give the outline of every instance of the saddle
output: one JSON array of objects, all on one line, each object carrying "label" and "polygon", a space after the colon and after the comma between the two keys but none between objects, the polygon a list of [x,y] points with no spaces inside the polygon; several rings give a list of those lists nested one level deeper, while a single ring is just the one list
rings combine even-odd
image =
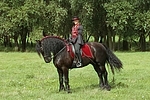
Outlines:
[{"label": "saddle", "polygon": [[[88,44],[85,43],[81,48],[81,53],[82,59],[84,57],[93,58],[93,53],[92,55],[91,49]],[[70,55],[73,59],[75,56],[75,50],[73,44],[69,44],[68,46],[67,44],[67,50],[70,54]]]}]

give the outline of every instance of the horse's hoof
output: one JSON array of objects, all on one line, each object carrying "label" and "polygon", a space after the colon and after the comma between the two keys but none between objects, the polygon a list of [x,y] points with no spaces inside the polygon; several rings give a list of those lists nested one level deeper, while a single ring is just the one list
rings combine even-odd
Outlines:
[{"label": "horse's hoof", "polygon": [[108,85],[102,85],[100,86],[102,90],[106,90],[105,89],[108,91],[112,90],[110,89],[112,88]]},{"label": "horse's hoof", "polygon": [[63,87],[62,86],[59,90],[59,92],[64,91],[65,91],[65,88]]},{"label": "horse's hoof", "polygon": [[104,85],[102,84],[100,84],[100,87],[102,90],[105,89]]},{"label": "horse's hoof", "polygon": [[71,90],[68,90],[67,93],[72,93]]},{"label": "horse's hoof", "polygon": [[109,91],[111,90],[111,87],[108,85],[106,85],[105,88],[108,92]]}]

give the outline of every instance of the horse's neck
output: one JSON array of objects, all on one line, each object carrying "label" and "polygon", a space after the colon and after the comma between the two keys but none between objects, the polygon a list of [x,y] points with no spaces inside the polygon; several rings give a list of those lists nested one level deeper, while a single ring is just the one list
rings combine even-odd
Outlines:
[{"label": "horse's neck", "polygon": [[55,41],[55,44],[53,45],[55,45],[53,53],[54,55],[58,55],[57,54],[62,52],[66,47],[65,43],[61,43],[59,46]]},{"label": "horse's neck", "polygon": [[[53,56],[56,57],[61,55],[65,53],[64,52],[66,51],[66,46],[62,47],[59,51],[58,49],[56,52],[53,52]],[[66,55],[64,55],[64,56],[65,56]]]}]

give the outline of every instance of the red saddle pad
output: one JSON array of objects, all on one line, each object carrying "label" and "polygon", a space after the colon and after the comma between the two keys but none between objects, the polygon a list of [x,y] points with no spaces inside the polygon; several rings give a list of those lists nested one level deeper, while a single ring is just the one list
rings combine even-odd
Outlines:
[{"label": "red saddle pad", "polygon": [[[82,57],[94,58],[93,57],[93,55],[90,48],[88,44],[84,44],[81,48],[82,53],[81,51],[82,55]],[[73,57],[74,59],[75,54],[73,50],[73,46],[72,45],[68,45],[67,47],[67,51],[70,53],[71,57]]]}]

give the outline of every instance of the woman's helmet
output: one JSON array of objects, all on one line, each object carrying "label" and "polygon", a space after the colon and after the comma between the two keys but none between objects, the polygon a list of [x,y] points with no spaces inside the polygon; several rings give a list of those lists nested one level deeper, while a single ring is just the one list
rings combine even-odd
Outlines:
[{"label": "woman's helmet", "polygon": [[79,20],[79,17],[75,16],[72,18],[72,21]]}]

